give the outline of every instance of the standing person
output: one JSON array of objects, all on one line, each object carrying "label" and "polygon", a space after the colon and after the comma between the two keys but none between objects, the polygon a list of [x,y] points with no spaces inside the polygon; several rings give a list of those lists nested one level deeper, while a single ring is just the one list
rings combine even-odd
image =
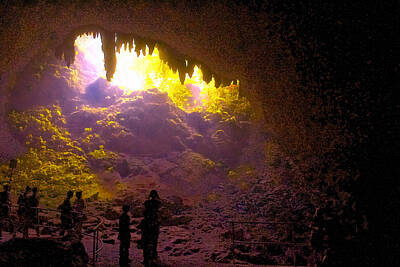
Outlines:
[{"label": "standing person", "polygon": [[120,266],[129,266],[130,261],[129,256],[129,252],[131,236],[130,231],[130,217],[128,214],[130,207],[129,205],[123,205],[122,209],[123,211],[119,219],[119,233],[118,238],[120,241],[120,257],[119,262]]},{"label": "standing person", "polygon": [[150,236],[151,238],[152,256],[153,260],[158,258],[157,248],[158,244],[159,231],[160,225],[158,213],[161,206],[161,201],[157,191],[156,190],[152,190],[149,195],[149,199],[144,202],[145,210],[149,212],[147,221],[151,226],[151,230],[152,232]]},{"label": "standing person", "polygon": [[86,204],[84,200],[83,198],[82,200],[82,191],[78,191],[77,193],[76,191],[76,199],[73,206],[73,215],[74,223],[76,231],[79,236],[80,240],[82,237],[82,230],[83,222],[86,218]]},{"label": "standing person", "polygon": [[38,190],[37,186],[32,189],[32,194],[28,199],[29,222],[29,226],[32,226],[33,224],[33,227],[36,231],[38,237],[40,237],[39,224],[39,209],[38,211],[39,206],[39,202],[37,194]]},{"label": "standing person", "polygon": [[144,217],[138,226],[139,229],[141,229],[142,235],[140,242],[141,247],[139,248],[143,249],[143,253],[144,263],[145,267],[149,267],[154,266],[156,258],[154,251],[156,251],[156,245],[154,242],[158,237],[158,232],[159,226],[158,219],[155,214],[151,210],[145,209],[144,213]]},{"label": "standing person", "polygon": [[10,192],[10,188],[7,184],[3,186],[4,190],[5,191],[0,192],[0,240],[2,237],[2,231],[4,226],[7,221],[9,221],[9,214],[11,207]]},{"label": "standing person", "polygon": [[29,232],[29,218],[30,220],[28,207],[29,205],[28,200],[29,196],[28,196],[32,189],[28,186],[26,186],[24,193],[20,195],[17,202],[18,206],[17,215],[18,213],[19,220],[19,224],[20,230],[22,227],[23,238],[28,238]]},{"label": "standing person", "polygon": [[60,235],[64,236],[64,234],[66,230],[68,235],[73,225],[72,209],[71,202],[72,201],[70,201],[73,196],[73,192],[68,190],[66,198],[63,203],[56,208],[61,211],[61,225],[62,229],[60,233]]}]

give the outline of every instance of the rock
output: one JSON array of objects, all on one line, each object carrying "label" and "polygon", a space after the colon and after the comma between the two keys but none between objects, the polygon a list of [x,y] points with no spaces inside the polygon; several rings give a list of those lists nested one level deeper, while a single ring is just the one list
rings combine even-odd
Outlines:
[{"label": "rock", "polygon": [[186,239],[178,238],[176,239],[171,243],[176,244],[180,244],[185,243],[189,240]]},{"label": "rock", "polygon": [[104,244],[105,243],[114,245],[115,244],[115,240],[113,239],[103,239]]},{"label": "rock", "polygon": [[132,216],[132,218],[138,218],[143,217],[144,207],[140,206],[134,206],[136,207],[131,207],[130,212]]},{"label": "rock", "polygon": [[103,239],[107,239],[109,237],[107,233],[103,233],[105,234],[102,234],[101,238]]},{"label": "rock", "polygon": [[183,216],[174,216],[167,218],[163,218],[165,219],[161,221],[161,225],[164,226],[172,226],[181,225],[185,225],[189,224],[192,220],[193,219],[191,216],[187,216],[181,215]]},{"label": "rock", "polygon": [[50,228],[45,226],[40,232],[41,235],[51,235],[53,233],[55,233],[53,232],[55,231]]},{"label": "rock", "polygon": [[87,110],[80,110],[73,112],[67,119],[67,124],[69,129],[71,129],[71,132],[75,134],[81,134],[84,130],[86,128],[92,128],[96,127],[96,122],[101,119],[101,114],[96,112],[92,112]]},{"label": "rock", "polygon": [[189,250],[193,253],[197,253],[201,250],[198,248],[193,248]]},{"label": "rock", "polygon": [[167,93],[162,93],[156,88],[151,88],[153,89],[149,89],[143,92],[143,99],[145,102],[152,103],[165,103],[169,101],[170,101],[169,97]]},{"label": "rock", "polygon": [[128,163],[126,159],[124,159],[115,166],[116,172],[117,170],[121,177],[127,177],[130,173],[130,169]]},{"label": "rock", "polygon": [[36,238],[26,239],[16,238],[0,244],[0,266],[39,266],[44,267],[49,266],[71,266],[75,267],[88,265],[89,258],[84,246],[81,242],[62,242],[54,240]]},{"label": "rock", "polygon": [[115,220],[119,219],[120,214],[116,211],[112,209],[107,209],[104,214],[103,216],[108,220]]},{"label": "rock", "polygon": [[173,247],[167,246],[164,248],[164,251],[170,251],[172,248]]},{"label": "rock", "polygon": [[187,119],[188,124],[197,130],[202,134],[204,134],[208,128],[209,126],[209,125],[205,120],[200,112],[193,112],[188,114]]},{"label": "rock", "polygon": [[176,205],[183,206],[183,199],[181,197],[174,195],[175,196],[170,196],[169,195],[168,200],[170,200]]},{"label": "rock", "polygon": [[218,252],[213,252],[210,257],[210,260],[214,262],[223,263],[229,263],[231,261],[232,257],[231,253],[224,251],[220,251]]},{"label": "rock", "polygon": [[183,254],[184,256],[188,256],[193,254],[190,250],[189,251],[185,251]]},{"label": "rock", "polygon": [[[242,229],[238,229],[236,230],[235,228],[235,239],[242,240],[243,240],[243,239],[245,235],[244,230]],[[232,237],[232,230],[228,230],[221,234],[222,237],[226,239],[231,239]]]},{"label": "rock", "polygon": [[113,104],[123,93],[121,89],[116,86],[112,86],[103,78],[98,78],[96,81],[90,84],[86,88],[85,93],[83,97],[88,103],[99,106],[106,107]]},{"label": "rock", "polygon": [[88,202],[94,201],[98,200],[99,194],[99,192],[98,192],[94,194],[87,199]]}]

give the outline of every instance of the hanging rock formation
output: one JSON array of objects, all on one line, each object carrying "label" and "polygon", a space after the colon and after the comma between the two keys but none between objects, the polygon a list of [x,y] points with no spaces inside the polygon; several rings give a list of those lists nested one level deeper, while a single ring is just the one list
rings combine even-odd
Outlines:
[{"label": "hanging rock formation", "polygon": [[213,72],[208,66],[193,59],[186,55],[184,55],[173,49],[164,43],[145,38],[129,33],[118,33],[110,32],[95,26],[87,26],[89,27],[80,28],[70,34],[63,44],[56,49],[56,57],[59,59],[63,59],[68,67],[73,64],[75,55],[74,42],[77,37],[85,34],[88,35],[93,35],[94,38],[100,36],[101,34],[102,48],[104,55],[104,65],[106,72],[107,80],[111,80],[115,72],[117,62],[116,57],[116,53],[121,51],[122,46],[130,51],[134,50],[138,57],[141,53],[146,56],[146,45],[149,49],[149,53],[151,56],[156,46],[159,51],[159,58],[167,64],[174,72],[178,72],[181,83],[184,84],[186,74],[192,77],[196,64],[202,71],[203,75],[203,79],[207,84],[214,78],[216,87],[229,85],[232,83],[237,84],[237,80],[233,79],[229,79],[220,76]]}]

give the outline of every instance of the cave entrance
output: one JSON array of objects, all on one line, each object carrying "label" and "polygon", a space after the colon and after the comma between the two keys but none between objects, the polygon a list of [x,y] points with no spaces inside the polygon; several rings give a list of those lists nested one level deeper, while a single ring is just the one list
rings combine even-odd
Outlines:
[{"label": "cave entrance", "polygon": [[239,95],[239,82],[220,79],[209,71],[205,65],[188,58],[183,66],[181,57],[162,45],[142,45],[140,50],[133,41],[123,42],[115,48],[116,64],[111,76],[107,70],[107,56],[104,52],[104,40],[95,34],[77,37],[74,44],[74,60],[67,59],[65,52],[62,56],[69,66],[65,67],[51,55],[45,53],[34,59],[19,76],[11,93],[9,105],[9,123],[14,134],[26,148],[26,153],[20,156],[14,189],[21,192],[26,184],[41,188],[43,203],[51,206],[59,202],[67,190],[84,190],[86,197],[93,195],[116,196],[128,191],[143,195],[151,189],[157,189],[167,195],[214,201],[220,197],[221,192],[216,192],[227,185],[233,190],[246,189],[251,181],[261,174],[264,162],[265,137],[261,125],[254,120],[254,113],[248,100]]}]

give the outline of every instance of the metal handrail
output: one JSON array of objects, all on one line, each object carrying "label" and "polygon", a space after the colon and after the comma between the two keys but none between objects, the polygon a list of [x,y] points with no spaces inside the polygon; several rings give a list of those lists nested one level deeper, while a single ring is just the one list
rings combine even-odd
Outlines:
[{"label": "metal handrail", "polygon": [[[278,246],[284,245],[298,247],[304,247],[310,245],[307,243],[295,242],[294,231],[294,226],[299,223],[293,222],[273,222],[263,221],[265,222],[259,221],[228,221],[231,225],[232,233],[232,245],[231,247],[232,257],[234,257],[234,252],[235,244],[242,244],[263,245],[280,245]],[[292,241],[290,242],[268,241],[262,242],[243,241],[241,240],[235,240],[235,224],[256,224],[273,225],[277,225],[282,224],[291,225],[291,235]],[[294,266],[296,266],[296,253],[294,253],[293,260]]]},{"label": "metal handrail", "polygon": [[[96,226],[91,229],[89,229],[90,233],[84,232],[80,233],[86,236],[93,237],[93,248],[91,252],[92,252],[92,261],[94,264],[97,260],[99,252],[104,248],[104,244],[102,240],[100,239],[99,238],[99,229],[104,223],[104,219],[101,217],[97,216],[87,215],[89,217],[96,218],[99,222]],[[37,216],[39,216],[39,212],[42,211],[46,211],[61,212],[57,209],[55,209],[36,207],[29,207],[32,209],[37,209],[38,211]],[[38,223],[40,224],[33,224],[33,226],[46,227],[52,229],[57,229],[62,230],[62,228],[58,226],[55,226],[45,225]],[[82,212],[72,211],[70,211],[74,214],[86,214]],[[18,207],[18,205],[11,205],[11,207]],[[11,219],[11,223],[13,223],[14,225],[14,223]],[[91,233],[93,230],[93,236]]]}]

